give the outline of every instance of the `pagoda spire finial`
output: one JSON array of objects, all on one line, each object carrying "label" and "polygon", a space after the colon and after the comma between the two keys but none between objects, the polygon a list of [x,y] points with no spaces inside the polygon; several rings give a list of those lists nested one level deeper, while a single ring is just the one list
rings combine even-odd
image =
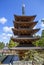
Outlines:
[{"label": "pagoda spire finial", "polygon": [[25,4],[23,4],[22,7],[22,15],[25,15]]}]

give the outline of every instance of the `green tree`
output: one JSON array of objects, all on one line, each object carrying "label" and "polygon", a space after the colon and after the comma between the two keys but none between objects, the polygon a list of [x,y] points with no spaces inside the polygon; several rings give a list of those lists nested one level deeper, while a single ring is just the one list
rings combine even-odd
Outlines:
[{"label": "green tree", "polygon": [[33,41],[34,45],[44,47],[44,37],[35,42],[34,43]]},{"label": "green tree", "polygon": [[38,45],[43,47],[44,45],[44,38],[41,38],[39,41]]},{"label": "green tree", "polygon": [[42,30],[42,35],[40,36],[44,37],[44,30]]},{"label": "green tree", "polygon": [[5,45],[3,42],[0,42],[0,49],[3,49]]},{"label": "green tree", "polygon": [[16,42],[14,42],[11,38],[8,45],[9,48],[15,47],[19,44]]}]

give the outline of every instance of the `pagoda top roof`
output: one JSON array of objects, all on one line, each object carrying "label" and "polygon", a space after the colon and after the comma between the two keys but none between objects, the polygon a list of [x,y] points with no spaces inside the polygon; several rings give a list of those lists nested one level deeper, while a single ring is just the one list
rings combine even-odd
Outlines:
[{"label": "pagoda top roof", "polygon": [[14,15],[15,19],[15,20],[24,18],[25,20],[25,18],[29,20],[31,19],[34,20],[36,16],[37,15],[27,16],[23,15],[25,16],[21,15],[23,16],[20,15]]}]

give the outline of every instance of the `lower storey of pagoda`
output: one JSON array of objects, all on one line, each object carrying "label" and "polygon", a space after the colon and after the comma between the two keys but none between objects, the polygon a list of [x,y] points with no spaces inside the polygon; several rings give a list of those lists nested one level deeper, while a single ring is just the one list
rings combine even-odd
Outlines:
[{"label": "lower storey of pagoda", "polygon": [[36,38],[32,37],[19,37],[15,38],[11,38],[14,42],[18,42],[20,44],[16,47],[33,47],[34,46],[33,43],[34,42],[37,40],[39,40],[39,38],[35,37]]},{"label": "lower storey of pagoda", "polygon": [[36,46],[31,43],[33,42],[28,42],[28,43],[26,42],[22,43],[21,41],[17,47],[32,47]]}]

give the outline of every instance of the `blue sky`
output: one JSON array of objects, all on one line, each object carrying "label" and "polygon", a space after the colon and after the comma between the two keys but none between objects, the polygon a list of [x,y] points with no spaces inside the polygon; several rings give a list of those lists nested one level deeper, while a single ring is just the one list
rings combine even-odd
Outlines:
[{"label": "blue sky", "polygon": [[2,41],[6,43],[8,42],[10,38],[13,34],[11,29],[13,26],[14,14],[18,15],[22,15],[22,5],[24,2],[25,6],[25,15],[29,16],[32,15],[37,15],[36,19],[34,20],[38,21],[37,26],[36,24],[35,28],[41,28],[41,30],[36,34],[41,35],[41,32],[43,28],[44,30],[44,25],[41,21],[41,19],[44,19],[44,0],[0,0],[0,41]]}]

